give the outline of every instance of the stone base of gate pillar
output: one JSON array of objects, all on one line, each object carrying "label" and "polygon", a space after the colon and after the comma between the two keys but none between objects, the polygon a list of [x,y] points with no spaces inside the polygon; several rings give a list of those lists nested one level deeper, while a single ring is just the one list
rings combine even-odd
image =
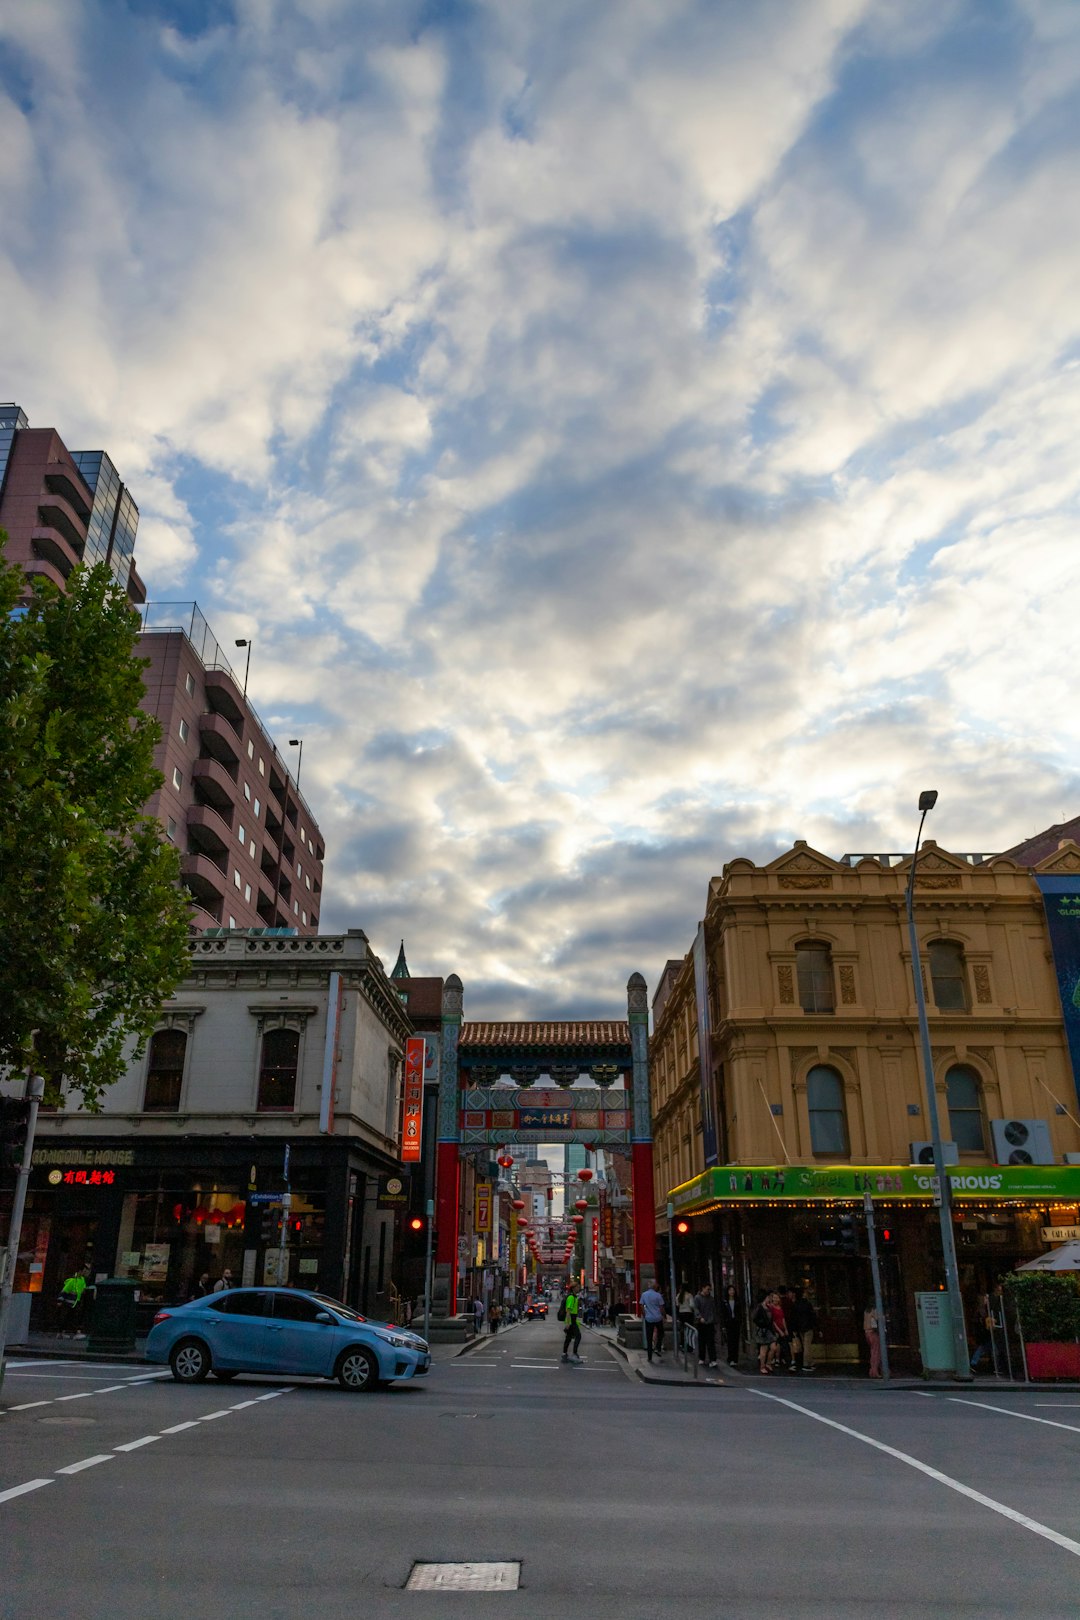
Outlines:
[{"label": "stone base of gate pillar", "polygon": [[452,1316],[432,1316],[429,1329],[429,1343],[465,1343],[476,1336],[475,1316],[471,1313]]}]

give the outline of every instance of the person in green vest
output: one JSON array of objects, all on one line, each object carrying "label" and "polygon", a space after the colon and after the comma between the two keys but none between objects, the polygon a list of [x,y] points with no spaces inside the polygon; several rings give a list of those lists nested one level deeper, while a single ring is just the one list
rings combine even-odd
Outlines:
[{"label": "person in green vest", "polygon": [[85,1266],[65,1279],[58,1299],[61,1315],[60,1337],[83,1337],[81,1329],[84,1296],[88,1285],[89,1267]]},{"label": "person in green vest", "polygon": [[566,1323],[561,1361],[580,1364],[581,1359],[577,1352],[580,1346],[581,1334],[579,1323],[580,1302],[576,1289],[570,1284],[563,1299],[558,1317]]}]

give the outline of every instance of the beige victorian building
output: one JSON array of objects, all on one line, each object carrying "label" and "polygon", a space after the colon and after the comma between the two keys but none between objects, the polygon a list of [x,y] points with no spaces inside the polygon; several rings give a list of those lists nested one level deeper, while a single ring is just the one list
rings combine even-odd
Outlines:
[{"label": "beige victorian building", "polygon": [[[800,842],[766,866],[736,858],[711,883],[696,954],[667,964],[656,993],[651,1051],[658,1229],[666,1233],[669,1198],[690,1230],[676,1239],[679,1268],[734,1283],[742,1294],[782,1281],[812,1289],[822,1311],[827,1354],[853,1358],[869,1279],[862,1199],[870,1191],[881,1228],[893,1334],[901,1348],[914,1340],[913,1293],[940,1282],[932,1183],[925,1166],[929,1138],[905,910],[909,857],[888,854],[831,858]],[[1045,1247],[1043,1229],[1076,1223],[1080,1176],[1080,1118],[1038,875],[1080,873],[1080,847],[1068,837],[1031,865],[1026,845],[1006,856],[956,854],[927,842],[917,865],[916,912],[932,1040],[938,1108],[957,1197],[958,1240],[965,1288],[974,1301],[1002,1271]],[[702,1032],[696,985],[707,984],[707,1029]]]}]

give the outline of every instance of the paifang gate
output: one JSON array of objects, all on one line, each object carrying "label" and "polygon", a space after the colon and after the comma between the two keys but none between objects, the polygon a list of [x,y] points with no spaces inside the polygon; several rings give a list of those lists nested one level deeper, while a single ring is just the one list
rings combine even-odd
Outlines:
[{"label": "paifang gate", "polygon": [[457,1296],[462,1155],[505,1143],[594,1143],[628,1150],[631,1154],[635,1291],[638,1295],[655,1274],[654,1197],[648,1067],[648,1013],[646,980],[636,972],[627,983],[627,1020],[599,1020],[476,1023],[463,1021],[464,994],[461,980],[453,974],[444,982],[438,1120],[436,1246],[432,1304],[436,1316],[452,1313]]}]

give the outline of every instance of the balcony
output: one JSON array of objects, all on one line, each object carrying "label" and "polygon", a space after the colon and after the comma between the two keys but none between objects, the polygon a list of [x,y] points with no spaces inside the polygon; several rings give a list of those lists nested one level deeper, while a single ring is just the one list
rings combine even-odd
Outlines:
[{"label": "balcony", "polygon": [[240,742],[231,724],[221,714],[207,713],[199,717],[200,738],[206,753],[224,766],[235,781],[240,761]]},{"label": "balcony", "polygon": [[209,856],[201,853],[191,852],[181,857],[180,867],[182,879],[199,904],[209,911],[219,913],[225,894],[227,881],[225,875]]},{"label": "balcony", "polygon": [[241,691],[231,673],[221,668],[206,669],[205,680],[208,701],[212,710],[224,716],[238,726],[242,727],[245,713]]},{"label": "balcony", "polygon": [[200,851],[213,857],[223,855],[231,846],[233,836],[230,821],[209,805],[195,805],[189,809],[187,816],[187,828],[190,841]]},{"label": "balcony", "polygon": [[51,563],[43,559],[32,558],[22,565],[28,580],[37,577],[48,579],[62,591],[66,589],[66,576]]},{"label": "balcony", "polygon": [[62,496],[50,494],[40,498],[38,511],[39,523],[60,532],[80,557],[86,542],[86,526],[76,511]]},{"label": "balcony", "polygon": [[278,848],[274,838],[264,831],[261,850],[261,869],[263,873],[272,878],[276,875],[280,860]]},{"label": "balcony", "polygon": [[214,759],[207,758],[196,760],[191,767],[191,777],[206,801],[223,812],[231,812],[234,806],[236,794],[235,777]]},{"label": "balcony", "polygon": [[88,502],[89,490],[82,482],[78,475],[59,464],[55,464],[49,472],[45,474],[44,485],[49,492],[64,499],[85,525],[89,520],[92,508],[92,499]]},{"label": "balcony", "polygon": [[36,556],[48,562],[66,579],[72,570],[81,560],[81,550],[72,545],[61,531],[51,527],[37,526],[31,532],[31,543]]}]

